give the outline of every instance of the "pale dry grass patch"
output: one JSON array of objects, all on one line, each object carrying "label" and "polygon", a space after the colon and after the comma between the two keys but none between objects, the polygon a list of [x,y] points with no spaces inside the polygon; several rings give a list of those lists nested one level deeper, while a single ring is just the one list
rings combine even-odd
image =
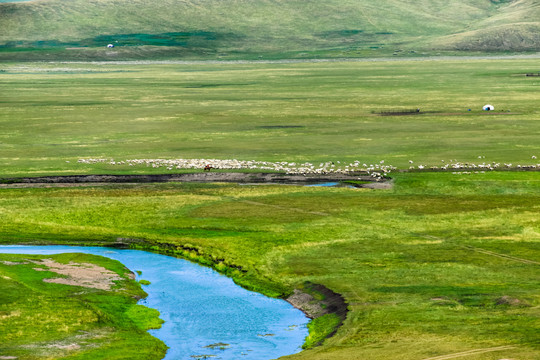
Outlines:
[{"label": "pale dry grass patch", "polygon": [[71,262],[67,264],[59,263],[51,259],[44,259],[39,261],[32,261],[33,263],[45,266],[45,268],[34,268],[34,270],[43,271],[50,271],[65,276],[60,278],[47,278],[43,280],[45,282],[93,288],[103,290],[110,290],[115,285],[115,281],[122,280],[120,276],[114,272],[98,265],[87,263],[77,263]]}]

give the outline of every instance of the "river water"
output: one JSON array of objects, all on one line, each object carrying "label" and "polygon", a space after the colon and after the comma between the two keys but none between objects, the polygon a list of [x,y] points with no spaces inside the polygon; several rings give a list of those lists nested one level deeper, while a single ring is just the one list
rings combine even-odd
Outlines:
[{"label": "river water", "polygon": [[[308,332],[306,326],[309,320],[304,314],[283,300],[269,298],[261,294],[245,290],[237,285],[230,279],[211,269],[178,258],[137,250],[121,250],[99,247],[53,246],[14,246],[0,246],[0,253],[33,254],[53,254],[71,252],[85,253],[103,256],[120,261],[133,272],[141,271],[142,275],[137,275],[137,280],[144,279],[150,281],[150,285],[142,286],[148,294],[139,304],[160,310],[160,318],[166,321],[160,329],[149,331],[152,335],[162,340],[169,348],[165,360],[192,359],[198,356],[213,355],[212,359],[250,359],[259,360],[272,359],[299,352]],[[206,347],[217,343],[230,344],[221,349]]]}]

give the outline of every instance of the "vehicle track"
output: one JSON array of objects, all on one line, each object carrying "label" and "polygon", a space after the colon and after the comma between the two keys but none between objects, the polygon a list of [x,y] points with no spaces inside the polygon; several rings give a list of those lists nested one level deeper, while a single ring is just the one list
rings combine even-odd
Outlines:
[{"label": "vehicle track", "polygon": [[[535,261],[521,258],[505,254],[498,253],[480,248],[475,247],[468,245],[462,245],[458,247],[468,250],[473,251],[484,254],[512,261],[514,261],[526,264],[536,265],[540,265],[540,262]],[[420,235],[420,237],[427,239],[432,239],[437,240],[448,241],[448,239],[443,238],[435,236],[427,235]]]},{"label": "vehicle track", "polygon": [[485,348],[475,349],[457,353],[438,356],[422,359],[425,360],[445,360],[474,355],[482,354],[484,353],[500,351],[507,350],[515,348],[515,346],[508,345],[506,346],[502,346],[489,348]]},{"label": "vehicle track", "polygon": [[241,202],[246,203],[251,205],[264,206],[282,210],[288,210],[303,213],[312,214],[322,216],[329,216],[330,214],[322,212],[304,210],[302,209],[291,207],[277,205],[267,204],[260,202],[253,201],[249,200],[240,200]]},{"label": "vehicle track", "polygon": [[487,250],[470,246],[462,246],[463,248],[488,255],[497,257],[509,260],[520,262],[525,264],[529,264],[540,265],[540,262],[538,262],[531,260],[516,257],[504,254],[497,253]]}]

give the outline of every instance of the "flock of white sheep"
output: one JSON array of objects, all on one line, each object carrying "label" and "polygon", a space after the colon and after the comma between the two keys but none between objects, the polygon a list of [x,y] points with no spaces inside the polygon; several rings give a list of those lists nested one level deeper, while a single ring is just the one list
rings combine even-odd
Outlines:
[{"label": "flock of white sheep", "polygon": [[163,168],[167,170],[196,169],[204,169],[209,166],[213,169],[228,170],[253,170],[262,171],[281,172],[289,174],[348,174],[360,172],[369,174],[375,178],[381,177],[396,169],[395,167],[389,165],[385,165],[383,160],[378,164],[367,164],[356,161],[348,163],[343,163],[339,161],[319,163],[318,166],[308,162],[303,163],[287,162],[276,162],[232,159],[228,160],[216,159],[138,159],[117,161],[113,159],[94,159],[78,159],[79,163],[89,164],[104,163],[111,165],[138,166],[146,166],[154,168]]},{"label": "flock of white sheep", "polygon": [[[277,162],[230,159],[226,160],[220,159],[138,159],[117,161],[113,159],[90,158],[88,159],[78,159],[79,163],[89,164],[104,163],[111,165],[144,166],[155,168],[163,168],[169,171],[187,169],[202,169],[209,168],[223,170],[247,170],[281,172],[289,174],[318,174],[322,175],[331,174],[350,174],[362,172],[370,175],[375,178],[382,178],[397,169],[393,165],[386,165],[383,160],[376,164],[365,164],[358,160],[351,162],[323,162],[316,165],[309,162],[302,163],[288,162]],[[464,162],[453,160],[446,162],[442,160],[445,164],[440,166],[414,165],[414,161],[409,161],[410,165],[409,170],[433,170],[437,171],[460,170],[470,170],[481,171],[501,169],[540,169],[540,164],[519,165],[519,164],[493,162],[489,163],[484,162],[480,163]],[[532,160],[536,160],[536,156],[531,156]]]},{"label": "flock of white sheep", "polygon": [[[456,159],[455,161],[451,161],[441,166],[425,166],[427,165],[410,166],[409,169],[412,170],[416,169],[423,170],[444,170],[442,171],[451,170],[478,170],[483,171],[487,170],[508,169],[529,170],[536,169],[540,169],[540,163],[536,164],[521,165],[519,164],[507,163],[493,162],[489,163],[483,162],[478,164],[470,162],[458,162]],[[536,160],[536,156],[531,156],[532,160]],[[414,162],[409,161],[411,165]]]}]

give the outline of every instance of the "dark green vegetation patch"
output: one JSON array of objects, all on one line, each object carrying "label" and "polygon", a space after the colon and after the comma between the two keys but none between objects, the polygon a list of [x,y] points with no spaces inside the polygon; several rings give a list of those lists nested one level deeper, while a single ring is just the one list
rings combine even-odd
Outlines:
[{"label": "dark green vegetation patch", "polygon": [[235,38],[240,41],[239,37],[233,34],[227,34],[212,32],[198,31],[200,32],[174,32],[158,34],[143,34],[139,33],[125,34],[99,35],[95,37],[69,42],[54,40],[20,41],[9,41],[2,45],[0,45],[0,49],[23,48],[44,48],[67,47],[104,47],[111,43],[115,46],[143,46],[147,45],[156,46],[202,47],[209,48],[213,47],[212,42],[221,41],[227,38]]}]

